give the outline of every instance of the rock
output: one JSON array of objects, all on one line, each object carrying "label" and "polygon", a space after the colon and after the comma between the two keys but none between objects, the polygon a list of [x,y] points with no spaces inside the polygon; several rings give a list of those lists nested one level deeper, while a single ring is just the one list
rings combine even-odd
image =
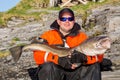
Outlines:
[{"label": "rock", "polygon": [[7,27],[14,27],[20,24],[26,23],[25,22],[25,20],[20,18],[14,17],[12,17],[10,21],[7,22]]},{"label": "rock", "polygon": [[[99,34],[103,34],[108,35],[111,37],[112,43],[111,49],[109,50],[105,53],[105,57],[109,59],[113,62],[113,64],[112,68],[114,69],[113,72],[107,71],[102,72],[102,79],[105,80],[120,80],[120,76],[117,74],[120,74],[120,53],[120,26],[119,28],[120,22],[120,7],[118,6],[107,6],[101,8],[98,8],[91,11],[92,15],[88,16],[87,21],[85,24],[85,28],[88,28],[83,30],[90,36],[92,36],[99,33]],[[56,19],[58,15],[58,11],[56,12],[54,12],[50,11],[50,14],[44,15],[42,16],[42,20],[38,22],[33,19],[34,18],[29,19],[30,21],[22,26],[17,27],[16,24],[17,26],[16,22],[24,22],[24,19],[23,21],[18,19],[18,18],[13,17],[11,20],[13,22],[7,22],[10,23],[9,27],[5,28],[0,28],[0,50],[7,49],[7,50],[11,47],[19,44],[26,43],[30,43],[30,39],[33,37],[38,36],[49,29],[50,24]],[[13,60],[12,59],[11,55],[8,56],[3,58],[0,58],[0,79],[3,80],[36,80],[37,78],[35,75],[37,68],[37,66],[34,61],[32,52],[24,52],[21,57],[19,61],[15,64]],[[82,26],[81,24],[83,23],[82,19],[81,18],[80,19],[81,15],[77,16],[74,17],[76,17],[76,21]],[[89,31],[86,30],[89,28]],[[92,26],[92,27],[90,26],[91,24]],[[12,27],[13,26],[15,27]]]},{"label": "rock", "polygon": [[[109,58],[117,68],[118,69],[117,65],[118,66],[119,65],[120,67],[119,57],[120,59],[120,26],[119,28],[120,22],[120,15],[119,17],[120,13],[120,6],[104,6],[96,9],[94,9],[90,12],[93,13],[87,18],[86,25],[85,27],[90,29],[88,32],[86,29],[86,33],[90,36],[100,35],[102,34],[107,35],[111,38],[112,44],[112,45],[109,51],[107,53],[106,51],[105,57]],[[93,24],[95,25],[90,25]]]}]

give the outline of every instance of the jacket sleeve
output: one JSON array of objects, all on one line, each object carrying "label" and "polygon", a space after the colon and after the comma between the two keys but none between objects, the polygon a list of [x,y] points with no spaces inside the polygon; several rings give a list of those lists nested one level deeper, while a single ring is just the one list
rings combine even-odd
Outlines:
[{"label": "jacket sleeve", "polygon": [[58,64],[58,57],[59,59],[58,55],[56,55],[50,52],[40,51],[35,51],[33,52],[34,54],[34,59],[37,65],[43,64],[45,62],[52,62],[56,64]]},{"label": "jacket sleeve", "polygon": [[[44,51],[40,51],[36,50],[37,51],[33,51],[34,55],[33,53],[34,59],[37,65],[43,64],[45,62],[55,62],[53,63],[58,64],[58,55],[52,54],[54,53]],[[50,33],[48,31],[44,33],[39,37],[43,39],[44,39],[44,40],[49,46],[49,41],[48,40],[50,39],[49,35]]]},{"label": "jacket sleeve", "polygon": [[102,62],[104,55],[105,54],[98,54],[100,55],[92,56],[87,56],[87,63],[85,64],[93,64],[97,62]]}]

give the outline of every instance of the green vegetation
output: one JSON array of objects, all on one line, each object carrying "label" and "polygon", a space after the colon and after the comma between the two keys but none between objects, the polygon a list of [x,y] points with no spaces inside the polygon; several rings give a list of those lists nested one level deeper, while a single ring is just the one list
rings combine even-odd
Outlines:
[{"label": "green vegetation", "polygon": [[102,34],[102,32],[98,31],[97,31],[91,36],[97,36]]},{"label": "green vegetation", "polygon": [[49,0],[20,0],[22,1],[18,4],[16,5],[18,6],[14,7],[8,11],[4,13],[0,13],[0,25],[1,25],[5,26],[7,21],[12,17],[13,17],[13,16],[22,18],[26,20],[29,18],[33,17],[34,18],[37,20],[41,19],[40,18],[39,15],[44,14],[46,14],[46,12],[38,12],[30,13],[26,12],[29,11],[31,9],[43,9],[39,7],[41,6],[40,5],[44,4],[45,2],[47,6],[49,2]]},{"label": "green vegetation", "polygon": [[[59,7],[55,7],[49,8],[47,7],[49,3],[49,0],[20,0],[22,1],[18,4],[17,5],[17,6],[4,13],[0,13],[0,25],[1,25],[5,26],[7,21],[10,19],[11,19],[12,16],[23,18],[24,20],[28,20],[27,19],[32,17],[36,19],[37,20],[39,20],[41,15],[47,14],[47,13],[46,11],[38,12],[40,11],[36,12],[31,12],[31,13],[27,11],[34,10],[44,10],[42,9],[47,10],[58,10],[62,9]],[[118,0],[105,0],[105,1],[101,3],[100,2],[94,3],[96,2],[90,2],[86,5],[80,4],[72,7],[70,8],[77,12],[78,15],[81,14],[85,15],[83,16],[83,20],[86,20],[86,17],[90,14],[86,14],[86,11],[90,10],[94,8],[98,8],[97,7],[109,4],[110,6],[110,4],[113,5],[118,5],[116,4],[120,5],[120,1]]]},{"label": "green vegetation", "polygon": [[20,41],[20,39],[16,37],[15,37],[11,40],[16,41]]},{"label": "green vegetation", "polygon": [[10,53],[9,51],[0,51],[0,58],[8,56]]},{"label": "green vegetation", "polygon": [[[2,23],[2,19],[0,18],[0,22],[1,25]],[[0,16],[1,18],[2,17],[2,13],[0,13]]]}]

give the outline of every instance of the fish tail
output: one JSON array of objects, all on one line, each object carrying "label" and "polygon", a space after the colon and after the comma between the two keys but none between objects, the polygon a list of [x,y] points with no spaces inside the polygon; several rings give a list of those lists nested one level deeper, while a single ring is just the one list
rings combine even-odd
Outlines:
[{"label": "fish tail", "polygon": [[22,50],[23,46],[16,46],[9,49],[9,50],[12,56],[15,63],[18,63],[16,62],[20,59],[22,52]]}]

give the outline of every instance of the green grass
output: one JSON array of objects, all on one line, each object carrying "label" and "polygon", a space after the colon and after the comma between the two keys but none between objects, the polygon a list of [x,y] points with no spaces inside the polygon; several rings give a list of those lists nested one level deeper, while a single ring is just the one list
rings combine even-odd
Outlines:
[{"label": "green grass", "polygon": [[1,18],[0,20],[0,24],[3,24],[3,22]]},{"label": "green grass", "polygon": [[11,40],[16,41],[20,41],[20,39],[16,37],[15,37]]},{"label": "green grass", "polygon": [[9,51],[8,51],[0,51],[0,58],[5,57],[11,54],[10,53]]}]

